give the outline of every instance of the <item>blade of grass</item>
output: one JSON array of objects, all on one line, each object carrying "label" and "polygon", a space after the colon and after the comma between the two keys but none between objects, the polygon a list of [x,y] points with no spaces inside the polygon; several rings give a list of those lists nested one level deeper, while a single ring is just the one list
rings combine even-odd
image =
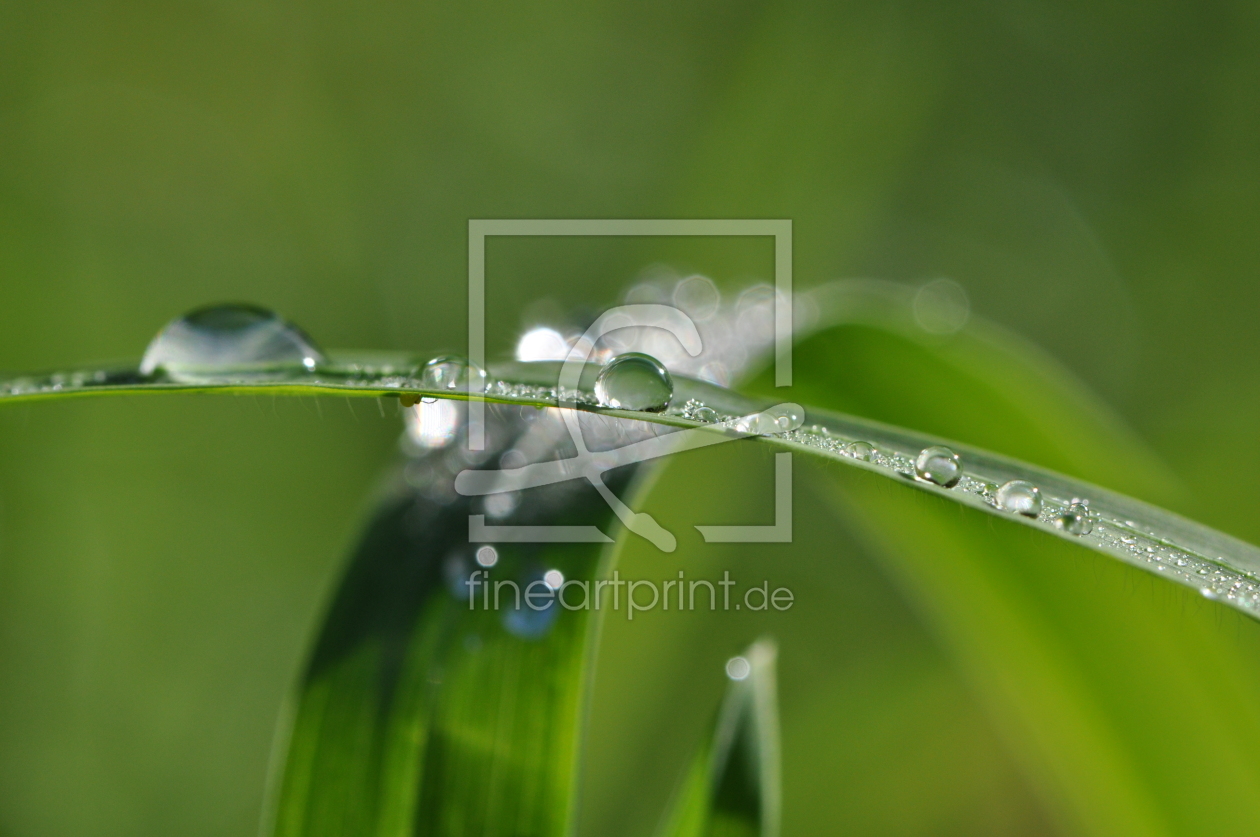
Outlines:
[{"label": "blade of grass", "polygon": [[[811,408],[808,412],[796,410],[806,426],[786,433],[767,429],[764,441],[792,450],[875,471],[924,491],[932,492],[1086,546],[1194,588],[1252,615],[1260,614],[1260,549],[1151,505],[1091,484],[966,445],[873,421]],[[127,383],[75,384],[79,376],[51,376],[69,381],[0,396],[0,402],[99,394],[188,392],[305,395],[331,394],[431,398],[475,399],[502,404],[554,406],[560,399],[585,411],[735,437],[749,436],[748,423],[736,420],[773,405],[771,399],[750,397],[706,383],[675,376],[675,408],[659,414],[599,408],[589,385],[598,370],[591,364],[584,373],[578,391],[558,393],[558,362],[504,364],[491,369],[491,383],[483,394],[425,388],[411,373],[392,364],[376,367],[361,362],[341,367],[341,378],[329,372],[294,373],[282,378],[179,385],[131,380]],[[945,488],[915,478],[914,458],[923,448],[944,443],[961,455],[965,476],[956,488]],[[1038,485],[1046,501],[1041,515],[1033,520],[997,509],[992,489],[1010,480],[1024,480]],[[1094,531],[1078,537],[1054,522],[1076,497],[1089,500]],[[1143,454],[1128,455],[1131,446],[1116,445],[1114,468],[1098,468],[1099,473],[1128,473],[1130,463],[1141,474]],[[705,404],[729,420],[714,425],[696,420],[687,405]],[[875,444],[876,453],[868,460],[852,457],[846,445],[858,440]],[[919,402],[925,416],[942,411],[941,401],[925,398]],[[835,389],[819,388],[814,394],[825,401]],[[985,401],[974,401],[977,414],[987,414]],[[887,383],[913,393],[898,378]],[[812,374],[827,361],[806,365]]]},{"label": "blade of grass", "polygon": [[[932,498],[888,489],[863,475],[830,469],[823,488],[866,540],[968,678],[1031,779],[1067,833],[1168,835],[1245,834],[1253,828],[1248,803],[1260,789],[1258,704],[1260,632],[1198,595],[1221,596],[1209,564],[1177,577],[1191,589],[1156,586],[1121,564],[1106,563],[1067,540],[1036,537],[1008,513],[1003,520],[984,519]],[[888,421],[915,418],[920,426],[1143,493],[1168,495],[1167,480],[1117,422],[1054,364],[999,332],[973,327],[951,336],[929,335],[909,321],[910,300],[904,296],[811,335],[799,346],[794,397]],[[1250,568],[1251,547],[1227,547],[1207,533],[1190,534],[1172,514],[1094,493],[1081,484],[1020,468],[1025,479],[1092,498],[1117,519],[1121,558],[1158,574],[1176,576],[1185,560],[1139,530],[1175,531]],[[986,456],[974,451],[962,458],[978,466]]]},{"label": "blade of grass", "polygon": [[[291,725],[271,806],[276,837],[332,835],[473,834],[549,837],[571,831],[579,731],[598,610],[569,610],[555,603],[536,611],[506,584],[511,580],[524,593],[548,571],[558,570],[566,581],[581,583],[604,577],[614,557],[606,544],[496,544],[492,559],[469,544],[469,500],[436,493],[452,479],[446,461],[419,460],[406,467],[426,469],[429,489],[399,485],[376,513],[343,579],[294,700]],[[593,491],[565,495],[564,503],[543,502],[551,524],[610,526],[613,516]]]},{"label": "blade of grass", "polygon": [[659,837],[778,837],[780,815],[780,776],[778,722],[775,667],[776,649],[772,641],[760,640],[727,666],[731,678],[711,736],[697,751]]}]

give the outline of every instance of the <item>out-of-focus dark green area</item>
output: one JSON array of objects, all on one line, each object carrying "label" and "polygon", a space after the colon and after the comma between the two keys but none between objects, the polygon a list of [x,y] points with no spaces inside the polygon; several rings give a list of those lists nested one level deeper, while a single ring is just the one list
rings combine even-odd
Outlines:
[{"label": "out-of-focus dark green area", "polygon": [[[798,288],[854,274],[916,282],[944,274],[965,286],[974,310],[1040,343],[1100,393],[1169,464],[1183,486],[1174,508],[1253,542],[1260,541],[1257,416],[1260,120],[1260,10],[1253,4],[694,4],[522,6],[220,4],[5,4],[0,7],[0,369],[51,368],[138,354],[165,320],[201,303],[239,298],[278,308],[327,346],[457,350],[465,340],[466,221],[473,217],[791,217]],[[272,727],[399,425],[369,404],[192,397],[33,404],[0,412],[0,834],[253,834],[260,806]],[[1034,833],[1056,821],[955,665],[820,500],[801,502],[800,547],[695,559],[783,566],[783,581],[834,599],[834,629],[806,648],[781,641],[787,819],[803,830],[863,833]],[[605,305],[649,263],[705,272],[728,289],[771,274],[766,241],[494,240],[487,261],[490,349],[504,352],[539,298],[564,307]],[[632,707],[662,727],[660,753],[688,754],[723,685],[698,674],[702,651],[679,651],[655,668],[632,656],[672,645],[609,628],[607,658],[648,673]],[[674,779],[651,754],[593,773],[587,823],[653,824]],[[743,522],[738,507],[698,500],[668,476],[662,497],[693,500],[704,521],[679,512],[674,524]],[[695,620],[712,654],[734,653],[749,638]],[[636,731],[629,718],[600,727],[609,752]],[[790,558],[843,553],[842,574]],[[1160,586],[1132,585],[1141,609],[1159,609]],[[616,699],[596,690],[595,718],[618,718]],[[1224,631],[1255,629],[1226,613]],[[715,458],[714,484],[733,485]]]}]

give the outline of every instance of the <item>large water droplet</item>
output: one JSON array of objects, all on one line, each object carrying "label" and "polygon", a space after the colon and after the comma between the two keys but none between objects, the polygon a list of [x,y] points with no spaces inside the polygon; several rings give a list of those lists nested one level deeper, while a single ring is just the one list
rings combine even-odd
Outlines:
[{"label": "large water droplet", "polygon": [[922,450],[915,461],[915,471],[918,478],[948,488],[955,486],[962,477],[962,467],[959,455],[945,446],[931,446]]},{"label": "large water droplet", "polygon": [[274,312],[260,307],[242,304],[225,304],[197,309],[169,323],[149,344],[140,365],[141,375],[152,375],[160,371],[173,380],[191,382],[228,377],[250,377],[290,370],[314,370],[325,358],[303,331]]},{"label": "large water droplet", "polygon": [[1054,518],[1054,525],[1067,533],[1077,536],[1089,535],[1093,528],[1093,518],[1088,506],[1079,502],[1071,504],[1066,510]]},{"label": "large water droplet", "polygon": [[673,396],[673,382],[668,370],[652,356],[635,351],[614,356],[600,371],[595,382],[595,394],[601,406],[622,409],[652,412],[661,412],[667,408]]},{"label": "large water droplet", "polygon": [[443,355],[432,359],[426,363],[421,376],[422,386],[427,389],[467,392],[471,382],[473,392],[481,392],[485,390],[486,372],[475,364],[462,357],[451,355]]},{"label": "large water droplet", "polygon": [[1040,490],[1030,482],[1019,480],[1013,480],[1005,483],[996,491],[995,501],[999,508],[1011,512],[1034,518],[1038,516],[1042,507],[1042,500]]}]

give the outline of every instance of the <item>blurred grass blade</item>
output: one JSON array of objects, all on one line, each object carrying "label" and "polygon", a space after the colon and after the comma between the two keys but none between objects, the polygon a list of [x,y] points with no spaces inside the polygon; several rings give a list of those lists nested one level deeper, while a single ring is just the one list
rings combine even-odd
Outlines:
[{"label": "blurred grass blade", "polygon": [[[346,835],[485,835],[489,837],[560,837],[571,830],[580,722],[590,663],[594,609],[567,609],[546,598],[540,611],[512,592],[511,581],[525,594],[531,584],[554,585],[553,572],[576,586],[602,576],[612,559],[612,547],[596,543],[500,543],[491,548],[469,543],[469,513],[477,509],[450,489],[451,469],[469,455],[456,444],[407,462],[405,474],[371,522],[336,595],[297,694],[271,811],[275,837],[342,837]],[[613,516],[593,490],[541,497],[535,505],[551,524],[611,525]],[[503,599],[498,609],[492,603],[501,588]],[[567,596],[577,600],[580,586]]]},{"label": "blurred grass blade", "polygon": [[[1105,403],[1058,362],[1035,345],[993,323],[969,314],[964,300],[960,311],[940,310],[940,287],[958,287],[942,279],[919,288],[878,280],[844,280],[823,285],[811,294],[821,328],[805,333],[794,349],[806,365],[789,391],[793,400],[951,439],[1150,500],[1166,502],[1177,490],[1167,469]],[[772,390],[770,376],[763,373],[750,388],[780,398],[788,397],[786,390]]]},{"label": "blurred grass blade", "polygon": [[[959,489],[935,492],[940,499],[891,490],[866,475],[830,469],[830,493],[967,676],[1066,834],[1243,835],[1252,830],[1251,802],[1260,791],[1260,724],[1253,710],[1260,685],[1257,626],[1222,612],[1198,591],[1254,613],[1250,580],[1241,574],[1222,587],[1214,583],[1217,570],[1177,551],[1166,552],[1166,539],[1142,537],[1144,528],[1175,534],[1252,571],[1253,547],[1217,541],[1206,530],[1189,531],[1171,514],[1104,493],[1083,494],[1115,517],[1099,523],[1118,530],[1117,551],[1082,539],[1075,541],[1187,585],[1181,589],[1146,581],[1127,565],[1101,561],[1068,538],[1038,538],[1015,513],[987,519],[943,501]],[[932,335],[907,324],[910,299],[876,308],[806,338],[797,352],[795,396],[880,420],[917,420],[918,426],[968,437],[969,441],[1147,495],[1168,493],[1163,476],[1111,417],[1044,356],[977,324],[951,335]],[[1073,481],[1013,466],[1039,485],[1084,492],[1091,490]],[[987,455],[973,451],[962,455],[978,474]]]},{"label": "blurred grass blade", "polygon": [[778,837],[780,814],[780,764],[774,642],[762,639],[753,645],[741,656],[728,663],[729,684],[711,737],[700,747],[678,793],[660,837]]}]

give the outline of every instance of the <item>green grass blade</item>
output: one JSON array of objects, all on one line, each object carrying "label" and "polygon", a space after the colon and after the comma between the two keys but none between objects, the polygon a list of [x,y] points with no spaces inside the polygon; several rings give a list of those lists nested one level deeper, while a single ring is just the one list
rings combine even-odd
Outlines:
[{"label": "green grass blade", "polygon": [[[964,512],[944,501],[885,489],[877,480],[831,468],[827,491],[884,564],[968,678],[1066,834],[1243,835],[1253,830],[1250,802],[1260,790],[1260,772],[1253,755],[1260,743],[1256,709],[1260,632],[1202,599],[1198,590],[1254,614],[1254,550],[1156,509],[1022,466],[994,462],[1004,477],[1020,474],[1040,485],[1093,498],[1103,527],[1118,535],[1111,543],[1076,542],[1121,557],[1126,563],[1183,582],[1190,590],[1158,586],[1120,564],[1106,563],[1063,538],[1039,538],[1010,513],[1001,522]],[[972,328],[948,337],[927,334],[908,323],[909,299],[815,333],[799,346],[794,397],[888,421],[917,417],[918,425],[1148,495],[1168,494],[1167,480],[1109,415],[1042,356],[992,330]],[[1244,571],[1217,585],[1220,566],[1167,547],[1172,542],[1189,544]],[[971,450],[962,456],[981,475],[987,455]],[[936,493],[959,499],[958,488]]]},{"label": "green grass blade", "polygon": [[772,641],[759,640],[738,659],[748,666],[745,676],[731,678],[711,737],[698,749],[659,837],[778,837],[780,810],[780,781],[778,719],[775,670],[776,650]]},{"label": "green grass blade", "polygon": [[[991,332],[934,341],[905,339],[897,374],[859,368],[836,374],[846,368],[830,347],[855,327],[843,325],[809,337],[801,348],[797,389],[824,406],[833,403],[871,415],[895,414],[931,426],[949,414],[951,427],[997,450],[1018,450],[1033,461],[1057,463],[1070,472],[1152,496],[1168,496],[1168,482],[1149,455],[1059,370]],[[1260,549],[1164,510],[1084,481],[956,442],[947,442],[962,458],[965,475],[956,488],[945,489],[915,478],[914,457],[925,447],[946,441],[937,436],[825,410],[803,412],[804,426],[792,431],[761,430],[769,443],[875,471],[896,480],[1076,542],[1204,592],[1250,614],[1260,614]],[[425,387],[417,358],[340,352],[314,371],[287,371],[267,377],[234,378],[185,384],[142,378],[133,367],[98,376],[89,371],[23,379],[0,386],[0,402],[101,394],[188,392],[241,394],[393,396],[409,402],[425,397],[484,400],[504,404],[551,406],[561,402],[610,416],[687,428],[702,428],[726,437],[756,434],[738,419],[774,404],[769,397],[754,398],[677,375],[672,409],[662,414],[600,409],[590,387],[597,369],[588,366],[577,390],[558,392],[559,363],[509,363],[494,367],[483,393]],[[1043,512],[1034,520],[997,509],[993,489],[1012,479],[1037,484],[1045,500]],[[1091,533],[1077,537],[1054,524],[1075,498],[1088,499],[1094,525]],[[849,378],[883,381],[870,392],[895,391],[905,400],[846,399]],[[865,462],[848,455],[845,447],[856,440],[875,444],[876,454]],[[704,403],[726,421],[708,425],[695,419],[694,406]],[[880,358],[892,351],[886,344],[866,356]],[[867,330],[879,340],[896,329]],[[792,396],[776,388],[774,401]]]},{"label": "green grass blade", "polygon": [[[567,834],[571,826],[579,733],[596,610],[568,610],[554,604],[540,615],[524,606],[515,610],[512,589],[504,588],[500,610],[484,607],[489,588],[467,586],[469,569],[479,569],[468,541],[469,502],[457,499],[436,500],[409,486],[395,490],[372,520],[336,596],[297,694],[270,817],[276,837],[332,835],[489,835],[545,837]],[[548,569],[559,569],[567,580],[580,582],[602,577],[613,558],[606,544],[499,544],[491,578],[525,583]],[[592,492],[551,504],[550,523],[609,526],[611,513]]]}]

